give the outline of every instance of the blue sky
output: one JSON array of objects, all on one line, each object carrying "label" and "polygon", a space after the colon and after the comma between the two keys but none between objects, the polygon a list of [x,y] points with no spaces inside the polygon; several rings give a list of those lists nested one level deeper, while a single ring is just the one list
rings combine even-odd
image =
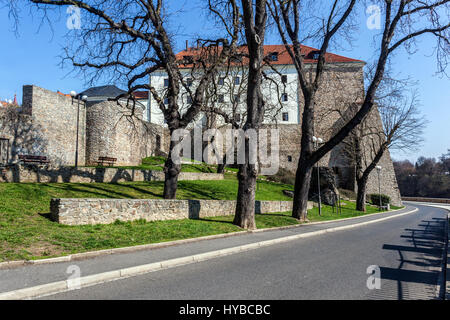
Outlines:
[{"label": "blue sky", "polygon": [[[48,26],[44,25],[39,29],[40,20],[27,15],[29,11],[23,11],[18,36],[12,32],[12,23],[8,18],[8,12],[4,9],[0,9],[0,80],[0,99],[13,99],[15,92],[20,102],[22,98],[22,86],[26,84],[34,84],[55,91],[69,92],[73,90],[79,92],[85,89],[84,79],[71,75],[67,75],[71,68],[63,69],[59,66],[61,51],[66,42],[65,34],[67,33],[65,10],[60,17],[55,15],[53,23],[53,33]],[[436,75],[436,64],[433,52],[434,40],[430,37],[425,37],[420,39],[418,52],[411,56],[400,50],[392,61],[395,73],[403,77],[410,76],[415,80],[419,80],[419,91],[422,111],[430,122],[425,132],[425,141],[418,151],[407,154],[391,151],[392,157],[396,159],[409,159],[414,162],[421,155],[428,157],[437,157],[446,152],[450,145],[450,83],[448,78]],[[329,50],[342,55],[366,61],[374,60],[373,37],[377,31],[367,29],[366,24],[366,16],[362,7],[358,13],[358,21],[361,25],[358,36],[351,49],[345,50]],[[177,34],[176,43],[179,50],[183,49],[186,39],[191,39],[201,30],[205,30],[206,26],[204,14],[197,7],[180,13],[180,22],[182,33]],[[275,44],[279,41],[273,36],[269,36],[265,42],[269,44]],[[96,85],[103,85],[107,81],[101,80]]]}]

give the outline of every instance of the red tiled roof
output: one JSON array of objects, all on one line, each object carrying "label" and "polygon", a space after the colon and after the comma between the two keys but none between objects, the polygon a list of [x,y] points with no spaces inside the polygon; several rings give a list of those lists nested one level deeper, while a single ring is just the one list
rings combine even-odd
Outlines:
[{"label": "red tiled roof", "polygon": [[132,94],[134,95],[136,99],[148,99],[148,91],[136,91]]},{"label": "red tiled roof", "polygon": [[65,94],[61,92],[58,90],[57,93],[63,96],[70,97],[72,96],[69,94]]},{"label": "red tiled roof", "polygon": [[[289,54],[284,45],[264,45],[264,55],[267,56],[273,53],[278,53],[278,61],[271,61],[271,65],[289,65],[293,64],[292,60]],[[346,63],[357,62],[364,63],[364,61],[346,57],[338,55],[331,53],[326,53],[325,56],[326,62],[331,63]],[[317,60],[313,58],[314,53],[320,50],[307,46],[301,45],[301,51],[304,56],[304,63],[317,63]],[[184,50],[180,52],[176,55],[178,60],[183,60],[187,56],[192,56],[194,57],[200,54],[201,49],[193,48],[189,48],[188,50]],[[247,47],[242,45],[241,49],[244,54],[247,50]],[[185,64],[187,65],[183,65],[188,68],[193,65]]]}]

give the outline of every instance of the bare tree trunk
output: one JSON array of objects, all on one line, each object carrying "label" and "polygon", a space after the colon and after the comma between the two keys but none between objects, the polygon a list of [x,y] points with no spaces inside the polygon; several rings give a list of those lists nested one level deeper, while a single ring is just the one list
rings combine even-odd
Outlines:
[{"label": "bare tree trunk", "polygon": [[307,207],[308,197],[314,163],[309,160],[313,151],[312,141],[314,133],[314,109],[313,109],[315,94],[308,94],[305,98],[305,104],[303,113],[302,130],[301,147],[299,161],[296,173],[296,177],[294,189],[294,195],[292,217],[303,221],[307,220]]},{"label": "bare tree trunk", "polygon": [[173,162],[172,158],[172,154],[175,143],[174,141],[171,141],[170,146],[169,153],[165,163],[164,170],[165,174],[164,191],[163,195],[164,199],[175,199],[177,190],[179,173],[181,172],[181,164],[177,164]]},{"label": "bare tree trunk", "polygon": [[[266,0],[258,0],[254,3],[249,0],[242,0],[243,16],[245,31],[249,53],[249,63],[247,94],[247,117],[246,122],[243,128],[245,132],[250,129],[258,129],[263,120],[264,112],[264,99],[261,91],[262,71],[262,65],[264,56],[264,52],[263,48],[267,17],[266,8]],[[250,151],[254,152],[256,150],[250,150],[250,143],[249,138],[247,135],[243,142],[245,145],[245,163],[239,165],[238,179],[239,183],[234,224],[246,229],[256,229],[255,216],[255,196],[257,172],[255,164],[250,164]]]},{"label": "bare tree trunk", "polygon": [[226,154],[225,154],[222,159],[222,163],[220,164],[218,164],[217,169],[217,173],[219,174],[223,174],[225,170],[226,164],[227,159]]},{"label": "bare tree trunk", "polygon": [[364,177],[357,179],[357,193],[356,206],[356,210],[364,212],[366,212],[366,202],[367,186],[367,182],[368,178],[369,177],[365,176]]},{"label": "bare tree trunk", "polygon": [[293,208],[292,215],[293,217],[302,221],[307,221],[307,210],[308,196],[311,180],[312,170],[312,166],[305,165],[299,162],[299,165],[296,174],[296,178],[294,192]]},{"label": "bare tree trunk", "polygon": [[233,224],[237,225],[245,229],[256,229],[255,216],[255,197],[256,181],[257,175],[255,165],[248,164],[244,164],[239,166],[239,172],[238,177],[239,183],[235,216],[234,219]]}]

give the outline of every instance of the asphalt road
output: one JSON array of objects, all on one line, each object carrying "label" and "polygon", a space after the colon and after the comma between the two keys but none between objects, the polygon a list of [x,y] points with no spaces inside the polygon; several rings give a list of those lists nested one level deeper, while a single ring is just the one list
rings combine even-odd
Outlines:
[{"label": "asphalt road", "polygon": [[[439,299],[438,285],[442,278],[442,266],[447,210],[423,206],[418,206],[418,212],[374,224],[298,240],[219,258],[93,286],[41,298],[46,299],[216,299],[222,300],[259,299]],[[375,284],[375,288],[369,289],[367,283],[370,276],[367,269],[372,265],[378,266],[381,274],[380,287],[376,287],[377,282],[371,278],[368,283]]]}]

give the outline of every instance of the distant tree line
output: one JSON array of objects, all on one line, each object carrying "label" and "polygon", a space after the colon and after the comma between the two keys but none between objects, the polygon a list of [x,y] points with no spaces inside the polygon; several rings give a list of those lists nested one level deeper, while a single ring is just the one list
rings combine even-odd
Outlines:
[{"label": "distant tree line", "polygon": [[415,164],[414,164],[407,160],[401,161],[394,161],[394,167],[401,194],[402,196],[421,197],[450,198],[450,148],[447,153],[438,158],[440,159],[420,157]]}]

